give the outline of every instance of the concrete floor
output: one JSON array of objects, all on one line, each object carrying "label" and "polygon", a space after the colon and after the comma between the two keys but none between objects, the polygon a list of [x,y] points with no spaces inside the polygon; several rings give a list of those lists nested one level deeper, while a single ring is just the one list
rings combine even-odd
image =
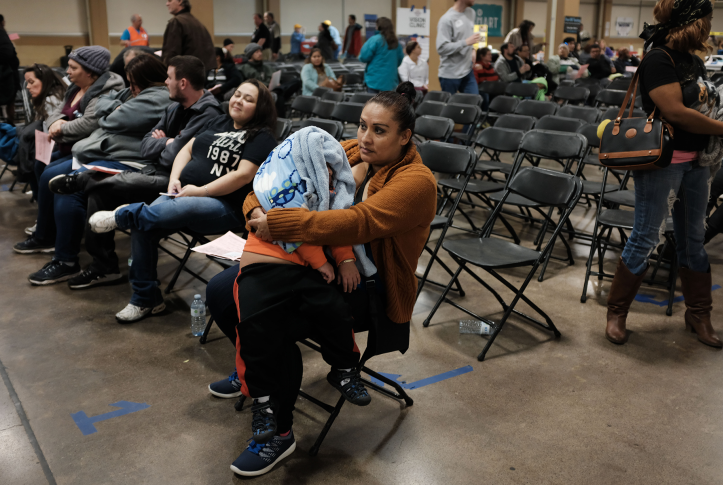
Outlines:
[{"label": "concrete floor", "polygon": [[[547,311],[563,334],[560,339],[515,318],[505,327],[483,363],[475,359],[486,340],[474,335],[460,335],[457,326],[464,313],[444,304],[426,329],[421,324],[439,293],[429,286],[419,299],[411,327],[411,346],[406,355],[390,354],[372,359],[370,367],[411,382],[471,365],[472,371],[409,392],[416,404],[408,408],[375,392],[368,408],[345,405],[316,458],[306,455],[327,416],[309,401],[298,399],[295,427],[297,451],[257,483],[437,484],[448,483],[718,484],[723,482],[723,382],[721,378],[721,352],[703,345],[683,329],[684,303],[675,303],[672,318],[657,304],[634,302],[629,320],[630,342],[618,347],[604,339],[604,304],[610,282],[591,282],[587,304],[579,303],[588,245],[575,243],[576,264],[551,263],[544,282],[533,280],[526,294]],[[47,255],[17,255],[11,248],[35,218],[35,208],[19,190],[7,192],[10,176],[4,177],[0,194],[0,255],[3,271],[0,295],[0,371],[5,385],[0,385],[0,484],[232,484],[244,481],[229,470],[229,465],[244,448],[250,433],[250,411],[235,412],[232,401],[213,398],[206,385],[225,376],[234,368],[234,349],[215,326],[205,346],[190,335],[188,308],[194,292],[205,294],[205,286],[184,274],[168,300],[167,312],[133,325],[117,325],[113,315],[129,301],[130,289],[126,279],[117,285],[73,292],[65,284],[33,288],[25,278],[50,259]],[[305,361],[304,390],[333,403],[339,395],[325,383],[326,367],[319,355],[302,347]],[[83,410],[90,417],[116,410],[108,405],[122,400],[149,404],[148,409],[96,423],[97,432],[84,436],[70,415]],[[498,319],[502,312],[492,296],[463,275],[466,297],[460,300],[483,315]],[[723,235],[709,247],[714,283],[723,284]],[[576,228],[591,230],[594,211],[580,206],[573,217]],[[190,267],[209,278],[219,269],[198,254],[191,259]],[[714,291],[714,323],[723,330],[723,290]],[[165,254],[159,264],[159,277],[166,284],[177,264]],[[667,297],[663,288],[642,287],[641,292],[663,301]],[[120,258],[128,258],[129,237],[117,236]],[[503,272],[519,284],[525,273],[517,270]],[[610,252],[608,267],[612,271],[617,253]],[[531,232],[517,223],[529,244]],[[480,209],[475,216],[481,221],[487,215]],[[83,252],[80,263],[87,264],[90,258]],[[448,237],[464,237],[457,230]]]}]

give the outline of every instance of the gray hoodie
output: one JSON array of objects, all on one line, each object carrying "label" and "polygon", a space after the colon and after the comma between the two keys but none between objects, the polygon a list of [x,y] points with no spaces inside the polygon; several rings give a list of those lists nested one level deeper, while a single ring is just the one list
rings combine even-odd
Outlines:
[{"label": "gray hoodie", "polygon": [[[98,127],[98,117],[95,112],[98,99],[100,95],[105,94],[113,90],[122,90],[125,86],[123,79],[117,74],[107,71],[98,78],[90,87],[81,99],[78,111],[83,115],[62,125],[61,129],[62,139],[58,141],[65,143],[72,143],[87,137]],[[71,85],[66,92],[61,108],[68,100],[72,100],[76,95],[79,89],[76,85]],[[52,123],[64,117],[59,110],[52,113],[46,121],[49,127]]]},{"label": "gray hoodie", "polygon": [[99,126],[90,136],[75,143],[72,150],[73,156],[83,163],[100,160],[118,161],[126,165],[139,169],[155,160],[144,158],[141,153],[141,140],[158,122],[164,114],[166,109],[171,103],[168,90],[165,86],[154,86],[144,90],[133,98],[129,88],[103,95],[98,99],[95,110]]},{"label": "gray hoodie", "polygon": [[[512,70],[503,54],[500,54],[494,65],[495,72],[499,75],[500,81],[509,82],[520,81],[527,78],[530,72],[524,73],[521,78],[517,73]],[[518,70],[525,62],[518,56],[514,56],[518,66]]]},{"label": "gray hoodie", "polygon": [[[209,91],[205,91],[201,98],[193,105],[185,110],[177,101],[169,105],[158,123],[145,134],[141,143],[140,151],[142,158],[153,161],[159,171],[170,173],[175,157],[180,151],[196,134],[207,122],[223,113],[218,101]],[[160,130],[165,133],[166,137],[158,139],[152,137],[152,133],[156,130]],[[173,143],[167,144],[168,138],[174,138]]]},{"label": "gray hoodie", "polygon": [[474,27],[475,11],[468,6],[463,13],[451,8],[438,20],[436,48],[440,58],[440,64],[438,72],[439,77],[451,79],[462,79],[472,71],[473,65],[472,52],[474,47],[466,44],[466,39],[474,34]]}]

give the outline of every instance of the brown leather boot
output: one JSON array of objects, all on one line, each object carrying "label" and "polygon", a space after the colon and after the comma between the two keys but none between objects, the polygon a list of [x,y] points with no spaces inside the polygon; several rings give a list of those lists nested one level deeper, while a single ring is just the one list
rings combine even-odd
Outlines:
[{"label": "brown leather boot", "polygon": [[623,344],[627,341],[626,320],[630,306],[635,297],[645,275],[647,269],[640,275],[635,275],[631,273],[620,257],[607,301],[608,308],[607,315],[607,319],[606,336],[609,341],[616,344]]},{"label": "brown leather boot", "polygon": [[687,309],[685,315],[685,321],[686,329],[690,330],[698,335],[698,340],[707,345],[718,348],[723,347],[723,342],[721,342],[711,324],[712,297],[711,292],[711,272],[704,273],[696,272],[682,266],[679,271],[683,292]]}]

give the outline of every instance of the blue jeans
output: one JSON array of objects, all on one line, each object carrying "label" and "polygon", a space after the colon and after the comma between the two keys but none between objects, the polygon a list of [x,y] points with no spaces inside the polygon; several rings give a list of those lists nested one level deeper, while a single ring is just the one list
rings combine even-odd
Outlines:
[{"label": "blue jeans", "polygon": [[[86,210],[87,206],[87,195],[82,191],[69,195],[54,195],[54,219],[56,230],[54,259],[65,262],[77,262],[80,246],[85,229],[87,218]],[[139,170],[115,161],[96,161],[86,164],[121,170],[137,172]],[[86,168],[82,167],[74,172],[85,172]]]},{"label": "blue jeans", "polygon": [[659,244],[662,227],[670,212],[671,202],[675,236],[679,266],[686,267],[695,272],[707,272],[709,268],[708,257],[703,245],[705,230],[704,223],[709,194],[708,181],[710,174],[708,167],[698,167],[693,161],[679,164],[672,164],[664,169],[633,172],[635,187],[635,216],[633,229],[622,254],[622,260],[631,272],[637,275],[643,274],[648,265],[648,259],[654,248]]},{"label": "blue jeans", "polygon": [[[35,169],[36,177],[38,181],[37,198],[38,206],[37,225],[34,237],[38,242],[50,245],[54,244],[56,234],[56,230],[54,216],[54,195],[49,189],[48,184],[51,179],[56,176],[70,173],[72,170],[72,155],[59,158],[50,162],[47,166],[41,162],[36,161]],[[52,157],[59,156],[59,152],[55,152]]]},{"label": "blue jeans", "polygon": [[181,229],[186,228],[204,234],[221,234],[241,226],[243,221],[237,217],[232,207],[223,200],[210,197],[184,197],[176,198],[161,196],[150,205],[135,203],[116,211],[116,221],[119,228],[132,230],[131,247],[133,262],[130,268],[129,277],[133,289],[132,304],[142,307],[154,307],[163,301],[157,278],[158,243],[160,239]]},{"label": "blue jeans", "polygon": [[459,79],[452,79],[439,77],[439,81],[441,86],[442,91],[454,94],[458,92],[470,94],[480,94],[477,82],[473,71],[470,71],[467,76]]}]

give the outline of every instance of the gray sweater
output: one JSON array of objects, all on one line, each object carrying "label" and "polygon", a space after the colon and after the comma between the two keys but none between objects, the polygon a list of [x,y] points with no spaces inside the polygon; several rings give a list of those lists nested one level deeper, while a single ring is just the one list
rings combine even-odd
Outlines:
[{"label": "gray sweater", "polygon": [[[512,82],[524,79],[529,72],[522,75],[522,78],[515,72],[511,69],[504,55],[500,54],[497,60],[494,65],[494,70],[499,76],[501,81]],[[516,61],[519,69],[525,62],[519,57],[515,56]]]},{"label": "gray sweater", "polygon": [[[98,99],[102,94],[106,94],[112,90],[122,90],[125,86],[123,79],[118,75],[108,71],[101,75],[90,87],[80,101],[79,111],[82,116],[66,123],[62,125],[61,130],[62,137],[59,141],[65,143],[72,143],[87,137],[98,127],[98,117],[95,112]],[[79,88],[75,85],[71,85],[66,92],[61,108],[50,115],[46,121],[47,126],[64,117],[61,113],[62,107],[68,100],[72,100],[78,92]]]},{"label": "gray sweater", "polygon": [[[180,151],[196,134],[207,122],[223,113],[218,101],[209,91],[205,91],[201,98],[194,105],[184,110],[179,103],[175,102],[169,105],[165,110],[159,122],[146,133],[141,143],[140,151],[142,158],[153,161],[159,171],[170,173],[175,157]],[[156,130],[162,130],[167,137],[157,139],[152,137],[152,133]],[[168,138],[174,138],[173,143],[167,144]]]},{"label": "gray sweater", "polygon": [[118,92],[114,91],[99,98],[96,105],[95,113],[98,117],[99,127],[90,136],[75,143],[72,150],[73,155],[81,164],[99,160],[117,161],[129,166],[140,169],[154,160],[144,158],[141,153],[141,140],[158,122],[171,102],[168,91],[165,86],[156,86],[145,89],[135,97],[131,97],[131,93],[129,87]]},{"label": "gray sweater", "polygon": [[440,64],[438,72],[439,77],[451,79],[462,79],[472,71],[473,65],[472,53],[473,47],[466,44],[466,39],[474,34],[474,27],[475,11],[468,6],[463,13],[451,8],[440,18],[437,28],[436,48],[440,58]]}]

